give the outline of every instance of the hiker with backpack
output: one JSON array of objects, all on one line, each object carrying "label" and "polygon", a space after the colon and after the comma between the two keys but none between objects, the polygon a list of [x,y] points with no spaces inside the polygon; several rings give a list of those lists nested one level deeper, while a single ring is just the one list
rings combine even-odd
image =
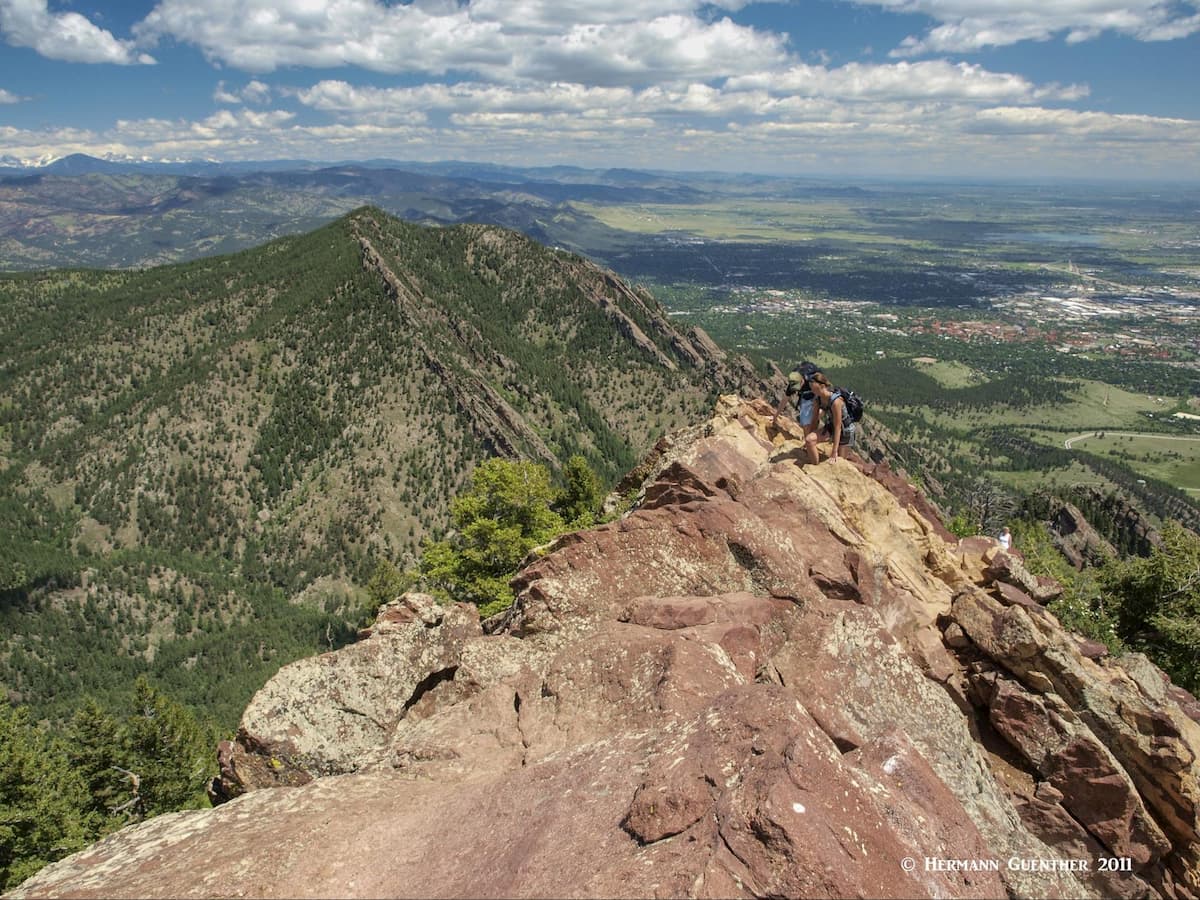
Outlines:
[{"label": "hiker with backpack", "polygon": [[802,427],[805,438],[806,449],[811,461],[816,462],[815,436],[818,426],[818,413],[816,399],[809,380],[821,371],[813,362],[805,361],[798,364],[788,375],[788,384],[784,395],[777,406],[772,424],[777,426],[779,417],[787,406],[791,405],[795,408],[798,422]]},{"label": "hiker with backpack", "polygon": [[[808,380],[820,406],[827,411],[826,429],[832,444],[830,461],[838,461],[841,449],[853,447],[856,441],[856,424],[862,413],[862,400],[852,391],[834,387],[823,373],[816,373]],[[818,438],[815,433],[809,446],[810,450],[809,455],[813,462],[817,462],[816,442]]]}]

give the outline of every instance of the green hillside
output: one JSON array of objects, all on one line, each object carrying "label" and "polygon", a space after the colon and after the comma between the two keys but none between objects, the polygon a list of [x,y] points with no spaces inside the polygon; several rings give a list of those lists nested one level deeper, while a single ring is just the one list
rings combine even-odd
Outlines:
[{"label": "green hillside", "polygon": [[580,258],[490,226],[422,229],[367,207],[314,232],[230,256],[141,271],[61,271],[0,277],[0,527],[0,672],[11,699],[54,719],[68,714],[81,693],[119,704],[141,672],[229,728],[252,691],[282,663],[347,640],[366,600],[363,588],[381,559],[411,566],[424,538],[439,536],[448,523],[448,506],[479,460],[495,455],[537,459],[554,469],[578,452],[610,483],[661,433],[703,414],[718,391],[746,387],[754,373],[705,352],[703,340],[675,331],[652,299]]}]

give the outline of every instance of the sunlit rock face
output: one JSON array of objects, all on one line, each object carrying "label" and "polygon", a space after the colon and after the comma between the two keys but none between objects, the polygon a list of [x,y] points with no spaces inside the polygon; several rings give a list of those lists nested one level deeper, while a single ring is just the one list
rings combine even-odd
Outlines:
[{"label": "sunlit rock face", "polygon": [[851,460],[803,466],[798,434],[765,404],[723,397],[711,421],[663,439],[638,471],[634,510],[614,522],[562,538],[517,576],[518,602],[507,616],[481,625],[472,608],[411,593],[385,606],[357,645],[283,668],[247,707],[237,741],[222,746],[216,809],[167,815],[125,830],[29,879],[15,896],[174,897],[782,896],[795,897],[1193,897],[1200,889],[1196,703],[1140,655],[1116,660],[1064,631],[1042,604],[1055,590],[986,537],[953,542],[916,491],[887,468]]}]

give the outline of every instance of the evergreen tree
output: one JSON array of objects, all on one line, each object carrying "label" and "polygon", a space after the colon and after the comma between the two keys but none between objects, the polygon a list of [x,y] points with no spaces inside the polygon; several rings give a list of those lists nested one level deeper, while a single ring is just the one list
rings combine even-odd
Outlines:
[{"label": "evergreen tree", "polygon": [[127,759],[121,744],[120,724],[94,699],[88,698],[76,712],[67,729],[66,738],[69,762],[84,781],[90,798],[88,809],[93,819],[94,829],[102,834],[120,825],[125,818],[113,812],[129,800],[128,784],[119,764]]},{"label": "evergreen tree", "polygon": [[212,773],[212,738],[188,709],[151,686],[143,676],[135,684],[135,711],[124,723],[120,737],[126,762],[122,767],[129,783],[129,797],[125,804],[129,815],[150,816],[170,811],[207,806],[206,784]]},{"label": "evergreen tree", "polygon": [[1200,536],[1175,522],[1168,522],[1164,528],[1162,545],[1153,549],[1147,558],[1112,559],[1101,572],[1102,587],[1117,601],[1118,631],[1129,645],[1145,652],[1167,672],[1177,684],[1193,692],[1200,690]]},{"label": "evergreen tree", "polygon": [[599,477],[590,467],[582,455],[577,454],[570,457],[563,469],[564,487],[554,502],[553,508],[571,528],[586,528],[595,523],[597,514],[603,500],[603,486]]},{"label": "evergreen tree", "polygon": [[84,811],[89,806],[83,778],[70,767],[65,752],[55,740],[31,724],[27,711],[0,705],[0,889],[9,890],[46,865],[82,848],[90,839]]},{"label": "evergreen tree", "polygon": [[1117,656],[1128,651],[1117,630],[1114,614],[1117,601],[1100,590],[1098,570],[1089,566],[1078,572],[1056,548],[1045,522],[1037,519],[1029,520],[1016,519],[1013,524],[1014,540],[1021,550],[1026,566],[1032,574],[1051,577],[1063,586],[1063,594],[1047,605],[1064,627],[1106,645],[1112,655]]},{"label": "evergreen tree", "polygon": [[368,598],[373,610],[399,596],[411,587],[411,576],[407,576],[388,560],[384,559],[377,564],[367,585]]},{"label": "evergreen tree", "polygon": [[422,557],[421,571],[436,594],[445,598],[477,603],[485,616],[501,611],[512,604],[514,597],[508,583],[525,557],[534,547],[547,542],[566,528],[561,516],[550,508],[556,496],[546,467],[527,461],[515,462],[496,458],[484,462],[475,471],[470,489],[452,501],[451,513],[457,532],[451,540],[429,544]]}]

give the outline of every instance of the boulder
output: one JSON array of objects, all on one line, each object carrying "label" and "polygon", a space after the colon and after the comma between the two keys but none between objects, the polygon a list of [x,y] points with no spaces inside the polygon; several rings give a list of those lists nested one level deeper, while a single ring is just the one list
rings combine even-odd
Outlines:
[{"label": "boulder", "polygon": [[443,606],[427,595],[412,592],[381,607],[375,622],[360,641],[344,649],[294,663],[279,672],[254,697],[242,716],[236,746],[223,746],[219,758],[221,767],[213,795],[228,798],[251,788],[302,783],[314,777],[355,771],[383,747],[398,721],[433,688],[454,676],[466,642],[481,635],[477,610],[467,603]]}]

